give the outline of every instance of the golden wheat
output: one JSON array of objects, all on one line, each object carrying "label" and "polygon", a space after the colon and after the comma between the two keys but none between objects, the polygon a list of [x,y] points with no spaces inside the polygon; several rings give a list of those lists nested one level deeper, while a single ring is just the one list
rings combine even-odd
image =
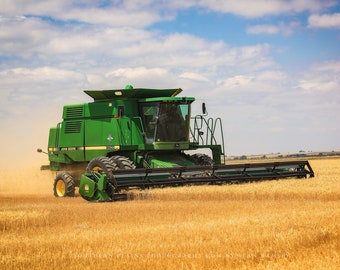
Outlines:
[{"label": "golden wheat", "polygon": [[316,173],[316,178],[262,182],[253,184],[214,186],[199,186],[157,189],[132,192],[134,200],[112,203],[88,203],[79,197],[60,199],[54,198],[52,194],[52,185],[53,173],[44,171],[40,172],[37,167],[16,172],[4,171],[0,173],[0,223],[1,237],[0,250],[1,254],[0,269],[183,269],[338,269],[340,262],[339,249],[340,169],[340,159],[323,159],[310,161]]}]

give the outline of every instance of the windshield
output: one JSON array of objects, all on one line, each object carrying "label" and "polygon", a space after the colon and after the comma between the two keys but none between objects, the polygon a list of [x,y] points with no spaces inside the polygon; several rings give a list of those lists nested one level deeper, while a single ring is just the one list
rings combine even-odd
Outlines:
[{"label": "windshield", "polygon": [[171,102],[158,102],[156,103],[149,103],[141,105],[141,110],[145,133],[145,139],[147,144],[154,143],[152,142],[187,141],[188,140],[189,132],[189,104],[185,103]]}]

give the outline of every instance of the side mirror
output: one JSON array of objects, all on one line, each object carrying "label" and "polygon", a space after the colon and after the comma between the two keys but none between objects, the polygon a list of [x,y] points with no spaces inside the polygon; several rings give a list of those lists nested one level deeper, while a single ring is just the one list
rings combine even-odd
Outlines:
[{"label": "side mirror", "polygon": [[39,148],[37,150],[38,153],[41,153],[48,154],[48,153]]},{"label": "side mirror", "polygon": [[203,101],[202,106],[202,111],[203,115],[206,115],[207,114],[206,105]]}]

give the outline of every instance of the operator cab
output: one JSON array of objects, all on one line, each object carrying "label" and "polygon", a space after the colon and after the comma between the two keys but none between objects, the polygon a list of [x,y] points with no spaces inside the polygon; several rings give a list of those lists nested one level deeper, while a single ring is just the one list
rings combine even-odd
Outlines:
[{"label": "operator cab", "polygon": [[184,98],[180,100],[170,100],[140,103],[140,113],[144,128],[145,144],[151,144],[155,142],[172,142],[189,141],[190,110],[190,105],[193,100],[188,100]]},{"label": "operator cab", "polygon": [[[164,151],[164,143],[169,142],[174,142],[181,147],[184,148],[189,146],[190,118],[190,104],[196,99],[192,97],[178,97],[177,95],[182,92],[182,88],[168,89],[156,89],[134,88],[129,84],[125,89],[105,90],[85,90],[85,93],[92,97],[96,103],[109,102],[109,108],[117,106],[117,117],[120,118],[123,114],[124,109],[123,104],[135,105],[137,101],[139,112],[139,116],[142,121],[142,130],[145,141],[145,144],[163,145],[162,148]],[[114,100],[116,105],[111,105]],[[185,143],[178,144],[178,142],[187,142]],[[136,117],[135,114],[131,116]]]}]

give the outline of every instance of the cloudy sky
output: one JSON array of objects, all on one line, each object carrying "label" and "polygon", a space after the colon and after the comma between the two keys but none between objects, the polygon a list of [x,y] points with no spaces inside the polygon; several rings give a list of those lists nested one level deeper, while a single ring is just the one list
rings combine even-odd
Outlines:
[{"label": "cloudy sky", "polygon": [[183,88],[183,95],[196,97],[195,111],[199,111],[201,102],[206,102],[210,116],[223,118],[227,155],[255,154],[283,152],[333,150],[340,150],[340,2],[335,0],[198,0],[174,1],[148,0],[143,1],[97,0],[0,0],[0,82],[1,164],[25,162],[36,158],[36,147],[47,148],[48,128],[61,121],[62,105],[92,101],[83,93],[83,89],[110,89],[121,88],[130,83],[136,88]]}]

